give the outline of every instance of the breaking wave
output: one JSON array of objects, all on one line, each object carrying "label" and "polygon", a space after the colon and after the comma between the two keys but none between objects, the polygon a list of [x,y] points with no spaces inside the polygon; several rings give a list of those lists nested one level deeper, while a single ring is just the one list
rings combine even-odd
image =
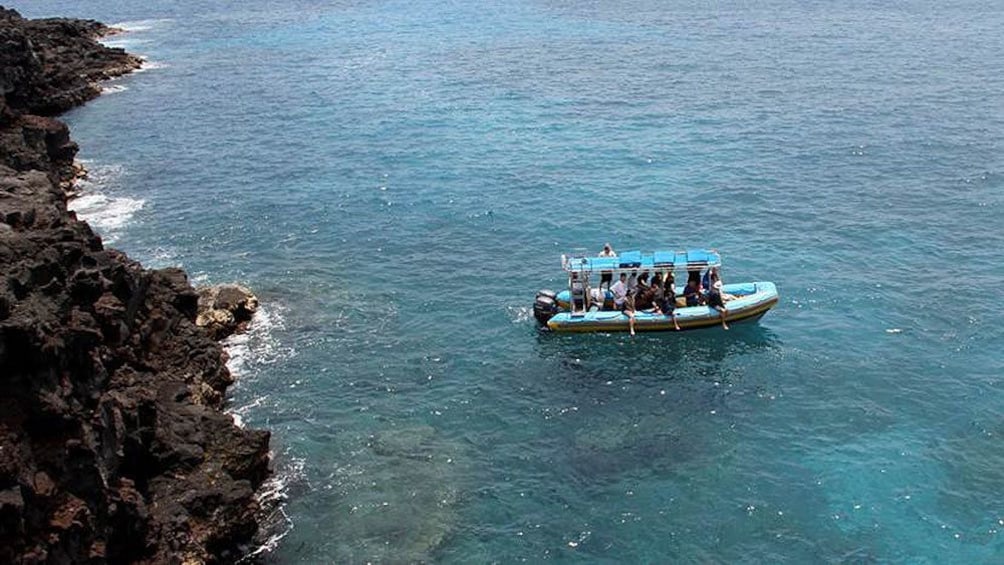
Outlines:
[{"label": "breaking wave", "polygon": [[114,195],[117,190],[121,188],[124,169],[119,165],[106,165],[89,163],[87,177],[76,182],[77,196],[68,201],[67,208],[76,213],[78,218],[88,223],[101,236],[105,243],[112,243],[117,240],[123,229],[129,224],[133,217],[143,206],[145,201],[141,199]]}]

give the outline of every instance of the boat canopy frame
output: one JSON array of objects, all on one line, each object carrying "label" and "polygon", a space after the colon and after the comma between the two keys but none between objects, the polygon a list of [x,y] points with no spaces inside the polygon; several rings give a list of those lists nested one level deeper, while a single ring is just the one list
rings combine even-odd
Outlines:
[{"label": "boat canopy frame", "polygon": [[722,264],[719,252],[714,249],[691,249],[678,251],[656,251],[649,253],[638,251],[627,251],[613,257],[588,256],[584,254],[562,254],[561,259],[562,269],[570,274],[586,275],[590,273],[615,274],[648,271],[668,271],[672,270],[699,271],[709,268],[720,268]]}]

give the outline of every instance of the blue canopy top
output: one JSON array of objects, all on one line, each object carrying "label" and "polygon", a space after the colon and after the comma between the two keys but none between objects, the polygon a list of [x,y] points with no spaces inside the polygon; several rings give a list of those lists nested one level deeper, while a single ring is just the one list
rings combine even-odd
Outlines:
[{"label": "blue canopy top", "polygon": [[562,267],[565,271],[581,273],[596,272],[609,272],[616,273],[624,271],[688,270],[694,270],[721,266],[721,259],[718,251],[703,249],[693,249],[682,251],[657,251],[650,253],[644,253],[640,251],[630,251],[624,252],[615,257],[602,257],[568,256],[562,255]]}]

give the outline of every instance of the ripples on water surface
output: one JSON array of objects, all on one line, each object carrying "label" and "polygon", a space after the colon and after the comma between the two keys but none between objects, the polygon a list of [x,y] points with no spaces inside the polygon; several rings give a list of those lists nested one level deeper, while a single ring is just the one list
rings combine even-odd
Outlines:
[{"label": "ripples on water surface", "polygon": [[[15,6],[32,15],[74,15],[124,22],[132,32],[112,40],[149,58],[153,69],[115,82],[119,90],[67,116],[92,170],[125,172],[85,188],[93,199],[134,203],[128,223],[95,226],[127,252],[151,265],[181,264],[200,282],[242,281],[259,291],[269,314],[233,348],[240,377],[231,408],[247,425],[272,428],[282,510],[270,520],[279,546],[265,554],[274,562],[697,561],[792,561],[993,562],[1004,551],[1002,361],[1004,54],[1004,14],[995,2],[834,3],[777,1],[692,8],[677,2],[248,2],[237,4],[40,1]],[[598,248],[607,240],[617,248],[713,246],[724,251],[727,280],[771,279],[779,283],[783,302],[757,326],[658,336],[539,336],[526,309],[538,287],[558,285],[557,256],[570,247]]]}]

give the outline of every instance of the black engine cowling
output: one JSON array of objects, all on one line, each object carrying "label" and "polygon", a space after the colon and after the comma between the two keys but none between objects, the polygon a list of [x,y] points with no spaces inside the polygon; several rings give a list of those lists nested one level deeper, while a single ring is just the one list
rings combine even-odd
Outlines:
[{"label": "black engine cowling", "polygon": [[555,299],[556,295],[553,291],[547,290],[542,290],[538,292],[534,302],[534,316],[540,325],[546,325],[548,321],[552,317],[557,313],[558,309],[557,303]]}]

